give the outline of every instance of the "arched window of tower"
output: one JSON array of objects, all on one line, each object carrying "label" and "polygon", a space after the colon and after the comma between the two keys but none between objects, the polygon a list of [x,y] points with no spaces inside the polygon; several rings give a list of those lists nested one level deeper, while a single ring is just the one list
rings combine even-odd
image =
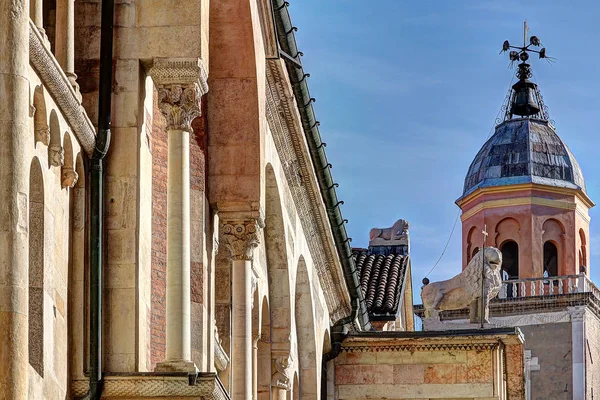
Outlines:
[{"label": "arched window of tower", "polygon": [[587,267],[587,245],[585,233],[582,228],[579,231],[580,240],[581,246],[580,244],[579,257],[579,263],[580,271],[582,267]]},{"label": "arched window of tower", "polygon": [[505,242],[501,245],[502,259],[502,269],[508,273],[510,279],[517,279],[519,276],[519,257],[518,244],[514,241],[510,240]]},{"label": "arched window of tower", "polygon": [[543,273],[544,277],[549,276],[558,276],[558,251],[557,247],[554,243],[550,241],[546,241],[544,244],[544,250]]}]

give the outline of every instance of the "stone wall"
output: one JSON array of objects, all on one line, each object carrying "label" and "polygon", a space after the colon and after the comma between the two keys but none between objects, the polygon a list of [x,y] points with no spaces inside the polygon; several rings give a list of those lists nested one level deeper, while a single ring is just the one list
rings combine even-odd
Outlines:
[{"label": "stone wall", "polygon": [[571,322],[564,323],[532,325],[520,327],[525,337],[525,349],[531,351],[531,357],[537,357],[539,369],[530,371],[532,398],[547,399],[571,398],[573,392],[572,383],[572,351]]},{"label": "stone wall", "polygon": [[[384,334],[377,336],[371,335],[368,340],[363,337],[352,336],[343,343],[343,350],[339,357],[335,359],[335,399],[470,399],[476,398],[513,399],[524,399],[523,370],[522,366],[523,348],[517,335],[507,336],[484,334],[468,338],[462,338],[449,333],[434,337],[419,337],[415,335],[388,337]],[[505,378],[504,374],[505,370],[510,371]],[[506,347],[499,346],[502,342]]]},{"label": "stone wall", "polygon": [[586,398],[592,399],[600,393],[600,344],[598,338],[600,338],[600,321],[597,316],[590,312],[586,312],[585,323],[585,348],[586,374]]}]

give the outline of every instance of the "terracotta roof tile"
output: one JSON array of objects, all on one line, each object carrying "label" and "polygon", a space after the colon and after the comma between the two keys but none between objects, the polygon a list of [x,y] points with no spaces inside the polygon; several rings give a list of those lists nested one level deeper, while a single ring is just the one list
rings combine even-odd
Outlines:
[{"label": "terracotta roof tile", "polygon": [[409,255],[393,254],[376,254],[369,249],[353,249],[353,256],[359,275],[361,287],[370,316],[383,317],[393,320],[397,314],[400,302],[400,297],[408,263]]}]

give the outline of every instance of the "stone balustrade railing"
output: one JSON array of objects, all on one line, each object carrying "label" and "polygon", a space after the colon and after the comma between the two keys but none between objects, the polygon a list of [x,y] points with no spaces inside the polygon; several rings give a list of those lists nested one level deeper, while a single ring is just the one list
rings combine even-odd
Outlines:
[{"label": "stone balustrade railing", "polygon": [[515,279],[503,281],[502,286],[497,298],[503,299],[558,295],[577,293],[591,292],[600,300],[600,291],[586,275],[581,274],[579,275],[573,275],[533,278]]}]

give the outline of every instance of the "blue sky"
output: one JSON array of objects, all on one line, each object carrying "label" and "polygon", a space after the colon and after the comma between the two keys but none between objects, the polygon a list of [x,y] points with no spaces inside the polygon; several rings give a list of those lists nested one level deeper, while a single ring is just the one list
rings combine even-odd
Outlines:
[{"label": "blue sky", "polygon": [[[531,35],[538,35],[550,56],[558,58],[553,66],[538,58],[532,61],[533,71],[560,136],[568,144],[582,167],[590,197],[600,203],[600,165],[598,161],[600,114],[600,82],[597,76],[600,54],[594,50],[600,41],[597,17],[600,11],[600,5],[593,1],[578,1],[576,6],[564,1],[507,1],[327,0],[290,0],[290,11],[294,23],[299,29],[297,36],[305,70],[311,74],[309,84],[312,96],[317,99],[315,108],[335,178],[340,184],[338,195],[345,203],[343,211],[354,246],[367,247],[369,228],[390,226],[398,217],[410,221],[413,280],[417,299],[421,280],[442,252],[458,212],[454,201],[461,195],[464,177],[472,159],[490,134],[514,73],[508,67],[508,55],[498,55],[504,40],[521,43],[523,19],[527,19]],[[436,280],[449,278],[461,270],[461,226],[459,221],[447,252],[429,279]],[[600,206],[591,210],[591,267],[593,280],[600,283],[600,235]]]}]

